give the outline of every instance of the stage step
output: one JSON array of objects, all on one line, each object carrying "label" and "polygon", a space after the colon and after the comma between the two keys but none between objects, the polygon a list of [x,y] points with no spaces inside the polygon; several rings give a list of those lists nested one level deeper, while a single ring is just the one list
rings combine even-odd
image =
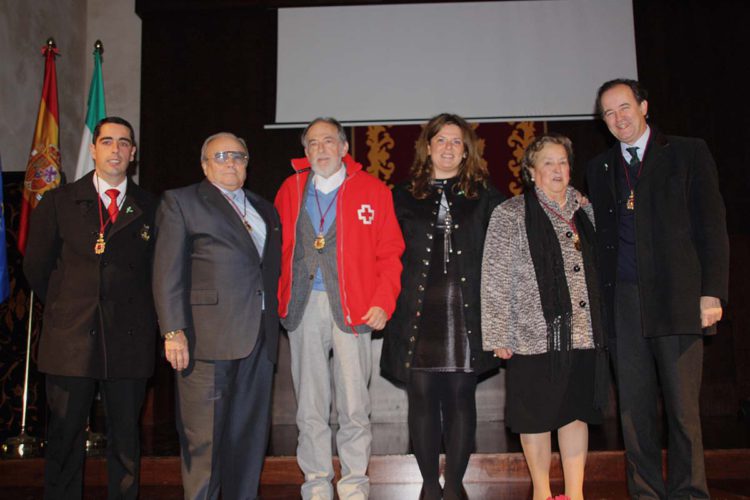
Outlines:
[{"label": "stage step", "polygon": [[[528,472],[522,453],[473,454],[464,481],[468,484],[485,484],[489,486],[496,483],[529,482]],[[722,482],[747,481],[750,476],[750,449],[733,449],[729,450],[706,450],[705,455],[706,469],[708,480]],[[371,458],[369,472],[371,484],[421,484],[421,479],[414,455],[376,455]],[[42,483],[44,461],[40,458],[30,459],[12,459],[0,460],[0,487],[39,487]],[[586,482],[625,482],[625,460],[623,451],[596,451],[589,453],[586,470]],[[179,457],[157,457],[147,456],[142,459],[141,470],[141,485],[146,486],[179,486],[181,482]],[[300,485],[303,479],[293,456],[267,458],[261,480],[263,485]],[[102,457],[87,459],[84,483],[88,486],[106,486],[106,460]],[[558,454],[554,453],[551,475],[552,481],[561,481],[563,477]],[[336,475],[340,473],[337,459],[335,459]]]}]

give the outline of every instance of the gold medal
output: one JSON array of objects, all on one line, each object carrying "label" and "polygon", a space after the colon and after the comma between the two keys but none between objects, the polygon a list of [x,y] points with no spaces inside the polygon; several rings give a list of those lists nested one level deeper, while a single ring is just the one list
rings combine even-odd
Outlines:
[{"label": "gold medal", "polygon": [[627,200],[626,205],[627,210],[634,210],[634,191],[631,189],[629,196]]},{"label": "gold medal", "polygon": [[581,247],[580,238],[578,234],[574,232],[573,239],[575,251],[576,250],[580,252],[581,251]]},{"label": "gold medal", "polygon": [[106,244],[103,237],[103,233],[101,232],[100,232],[97,239],[95,244],[94,249],[95,254],[100,255],[104,253]]},{"label": "gold medal", "polygon": [[324,236],[320,233],[315,239],[313,245],[313,247],[317,250],[322,250],[325,246],[326,242]]}]

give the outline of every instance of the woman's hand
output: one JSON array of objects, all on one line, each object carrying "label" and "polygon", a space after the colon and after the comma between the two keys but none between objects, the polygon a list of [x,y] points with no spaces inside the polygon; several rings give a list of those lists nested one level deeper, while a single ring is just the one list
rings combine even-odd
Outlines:
[{"label": "woman's hand", "polygon": [[498,348],[494,350],[494,356],[502,359],[506,360],[511,358],[513,354],[512,350],[509,348]]}]

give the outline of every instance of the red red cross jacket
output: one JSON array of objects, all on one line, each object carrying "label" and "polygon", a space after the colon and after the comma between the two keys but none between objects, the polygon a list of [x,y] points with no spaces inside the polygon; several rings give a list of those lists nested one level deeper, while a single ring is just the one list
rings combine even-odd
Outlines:
[{"label": "red red cross jacket", "polygon": [[[336,224],[337,262],[340,297],[346,325],[353,326],[363,324],[362,318],[372,306],[380,306],[390,319],[400,290],[401,256],[404,250],[404,243],[401,231],[395,215],[391,192],[384,183],[362,170],[362,166],[347,154],[343,159],[346,169],[346,178],[341,186],[337,201]],[[291,160],[295,174],[286,179],[276,196],[275,205],[280,215],[282,226],[282,266],[278,292],[279,304],[279,316],[283,318],[287,316],[293,278],[292,273],[297,221],[303,205],[303,197],[307,180],[311,170],[309,161],[305,158]]]}]

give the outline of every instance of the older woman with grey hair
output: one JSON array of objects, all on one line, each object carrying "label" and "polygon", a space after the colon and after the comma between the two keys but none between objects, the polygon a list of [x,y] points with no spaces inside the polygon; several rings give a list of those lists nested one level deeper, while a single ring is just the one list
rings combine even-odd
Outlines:
[{"label": "older woman with grey hair", "polygon": [[580,193],[569,185],[573,154],[571,140],[561,135],[543,135],[532,142],[525,152],[522,162],[522,177],[526,192],[501,204],[493,212],[486,236],[482,266],[481,299],[483,348],[506,360],[506,423],[513,432],[520,433],[521,442],[533,483],[533,500],[544,500],[552,497],[549,480],[551,453],[551,431],[557,430],[565,482],[565,495],[556,498],[582,499],[584,470],[588,444],[588,424],[601,422],[601,411],[607,396],[606,359],[596,263],[592,206],[582,206]]}]

